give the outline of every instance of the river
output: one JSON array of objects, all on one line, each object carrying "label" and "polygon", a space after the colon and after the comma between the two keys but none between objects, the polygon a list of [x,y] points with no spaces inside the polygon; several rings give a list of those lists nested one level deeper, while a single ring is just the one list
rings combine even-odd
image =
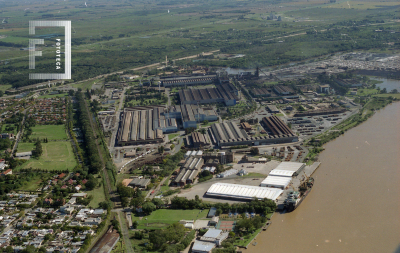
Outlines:
[{"label": "river", "polygon": [[326,150],[320,154],[321,167],[314,173],[315,184],[311,192],[299,207],[292,213],[281,214],[277,213],[273,216],[271,225],[267,231],[261,232],[256,239],[257,246],[250,245],[246,252],[286,252],[319,252],[324,253],[335,252],[374,252],[394,252],[399,245],[400,240],[399,203],[400,189],[399,185],[400,173],[400,102],[396,102],[382,109],[364,123],[325,145]]},{"label": "river", "polygon": [[397,89],[398,92],[400,92],[400,82],[399,80],[395,80],[383,78],[377,78],[375,77],[371,79],[377,80],[382,82],[383,83],[379,83],[375,85],[381,89],[386,88],[386,89],[388,93],[392,91],[393,89]]}]

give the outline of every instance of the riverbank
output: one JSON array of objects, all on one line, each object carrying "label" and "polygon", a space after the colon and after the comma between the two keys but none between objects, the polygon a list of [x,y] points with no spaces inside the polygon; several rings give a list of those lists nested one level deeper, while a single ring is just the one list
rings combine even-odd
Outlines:
[{"label": "riverbank", "polygon": [[[399,99],[392,97],[373,97],[368,100],[360,111],[356,114],[350,117],[339,124],[333,127],[329,130],[309,140],[305,145],[310,145],[316,147],[320,147],[325,144],[331,141],[342,135],[347,131],[357,126],[366,121],[373,116],[376,111],[381,109],[394,102],[398,101]],[[323,149],[315,149],[314,155],[316,153],[320,153]]]},{"label": "riverbank", "polygon": [[355,128],[350,129],[338,138],[326,144],[325,149],[319,156],[322,166],[314,173],[315,183],[313,189],[298,209],[290,213],[275,213],[272,219],[272,224],[268,230],[257,237],[257,246],[249,245],[249,249],[244,251],[261,253],[266,251],[275,252],[347,252],[394,252],[398,244],[398,234],[400,234],[399,203],[392,200],[400,197],[400,190],[398,186],[398,170],[400,162],[398,156],[400,149],[400,136],[398,131],[400,108],[400,103],[393,103],[378,111],[367,121]]}]

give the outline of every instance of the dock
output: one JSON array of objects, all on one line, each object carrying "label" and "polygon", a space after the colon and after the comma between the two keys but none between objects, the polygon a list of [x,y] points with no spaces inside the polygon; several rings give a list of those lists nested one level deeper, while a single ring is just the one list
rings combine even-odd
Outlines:
[{"label": "dock", "polygon": [[313,175],[313,174],[318,168],[321,164],[320,162],[315,162],[311,165],[307,166],[305,166],[304,170],[295,177],[293,177],[292,181],[288,188],[284,190],[284,191],[280,197],[277,201],[277,206],[276,210],[283,210],[284,208],[284,202],[287,197],[289,192],[293,191],[294,189],[298,189],[303,181],[307,178]]}]

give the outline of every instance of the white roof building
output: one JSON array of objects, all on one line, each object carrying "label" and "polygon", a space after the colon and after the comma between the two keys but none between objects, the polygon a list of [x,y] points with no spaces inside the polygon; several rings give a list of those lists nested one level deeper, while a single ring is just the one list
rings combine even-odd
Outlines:
[{"label": "white roof building", "polygon": [[224,183],[215,183],[210,187],[206,193],[207,196],[224,197],[228,198],[243,199],[251,199],[256,198],[261,199],[268,198],[266,199],[276,200],[283,192],[283,190],[277,188],[273,188],[253,186],[243,185]]},{"label": "white roof building", "polygon": [[305,165],[304,163],[290,162],[281,162],[274,170],[294,171],[293,172],[297,174],[303,169],[304,169]]},{"label": "white roof building", "polygon": [[292,177],[295,172],[296,171],[285,170],[275,169],[271,171],[268,176],[272,176],[287,177]]},{"label": "white roof building", "polygon": [[271,187],[285,189],[290,183],[292,179],[291,177],[273,176],[268,176],[268,177],[264,179],[261,183],[261,186],[264,187]]}]

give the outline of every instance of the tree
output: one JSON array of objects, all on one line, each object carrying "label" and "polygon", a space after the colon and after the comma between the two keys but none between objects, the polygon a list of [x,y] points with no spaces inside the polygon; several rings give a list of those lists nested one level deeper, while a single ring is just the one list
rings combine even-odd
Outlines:
[{"label": "tree", "polygon": [[387,89],[385,88],[384,88],[379,92],[383,94],[387,93]]},{"label": "tree", "polygon": [[158,151],[160,154],[164,153],[164,148],[165,150],[164,146],[160,146],[159,148],[158,146]]},{"label": "tree", "polygon": [[206,133],[206,129],[204,128],[202,128],[198,131],[202,134],[205,134]]},{"label": "tree", "polygon": [[86,183],[85,186],[87,190],[92,190],[96,187],[97,183],[97,180],[94,178],[89,179]]},{"label": "tree", "polygon": [[250,150],[250,154],[253,155],[259,155],[259,149],[256,147],[252,147]]},{"label": "tree", "polygon": [[151,212],[156,210],[156,206],[151,202],[147,202],[143,204],[142,208],[143,212],[147,214],[151,214]]},{"label": "tree", "polygon": [[152,201],[153,204],[158,208],[162,207],[164,204],[164,203],[161,199],[157,198],[153,198]]},{"label": "tree", "polygon": [[204,120],[203,123],[205,125],[206,125],[210,122],[208,120]]},{"label": "tree", "polygon": [[396,89],[394,89],[390,92],[394,94],[399,92],[398,91],[397,89]]},{"label": "tree", "polygon": [[42,155],[43,149],[42,151],[42,146],[40,140],[36,140],[38,141],[35,144],[35,148],[32,153],[32,156],[36,157],[34,158],[38,158]]}]

